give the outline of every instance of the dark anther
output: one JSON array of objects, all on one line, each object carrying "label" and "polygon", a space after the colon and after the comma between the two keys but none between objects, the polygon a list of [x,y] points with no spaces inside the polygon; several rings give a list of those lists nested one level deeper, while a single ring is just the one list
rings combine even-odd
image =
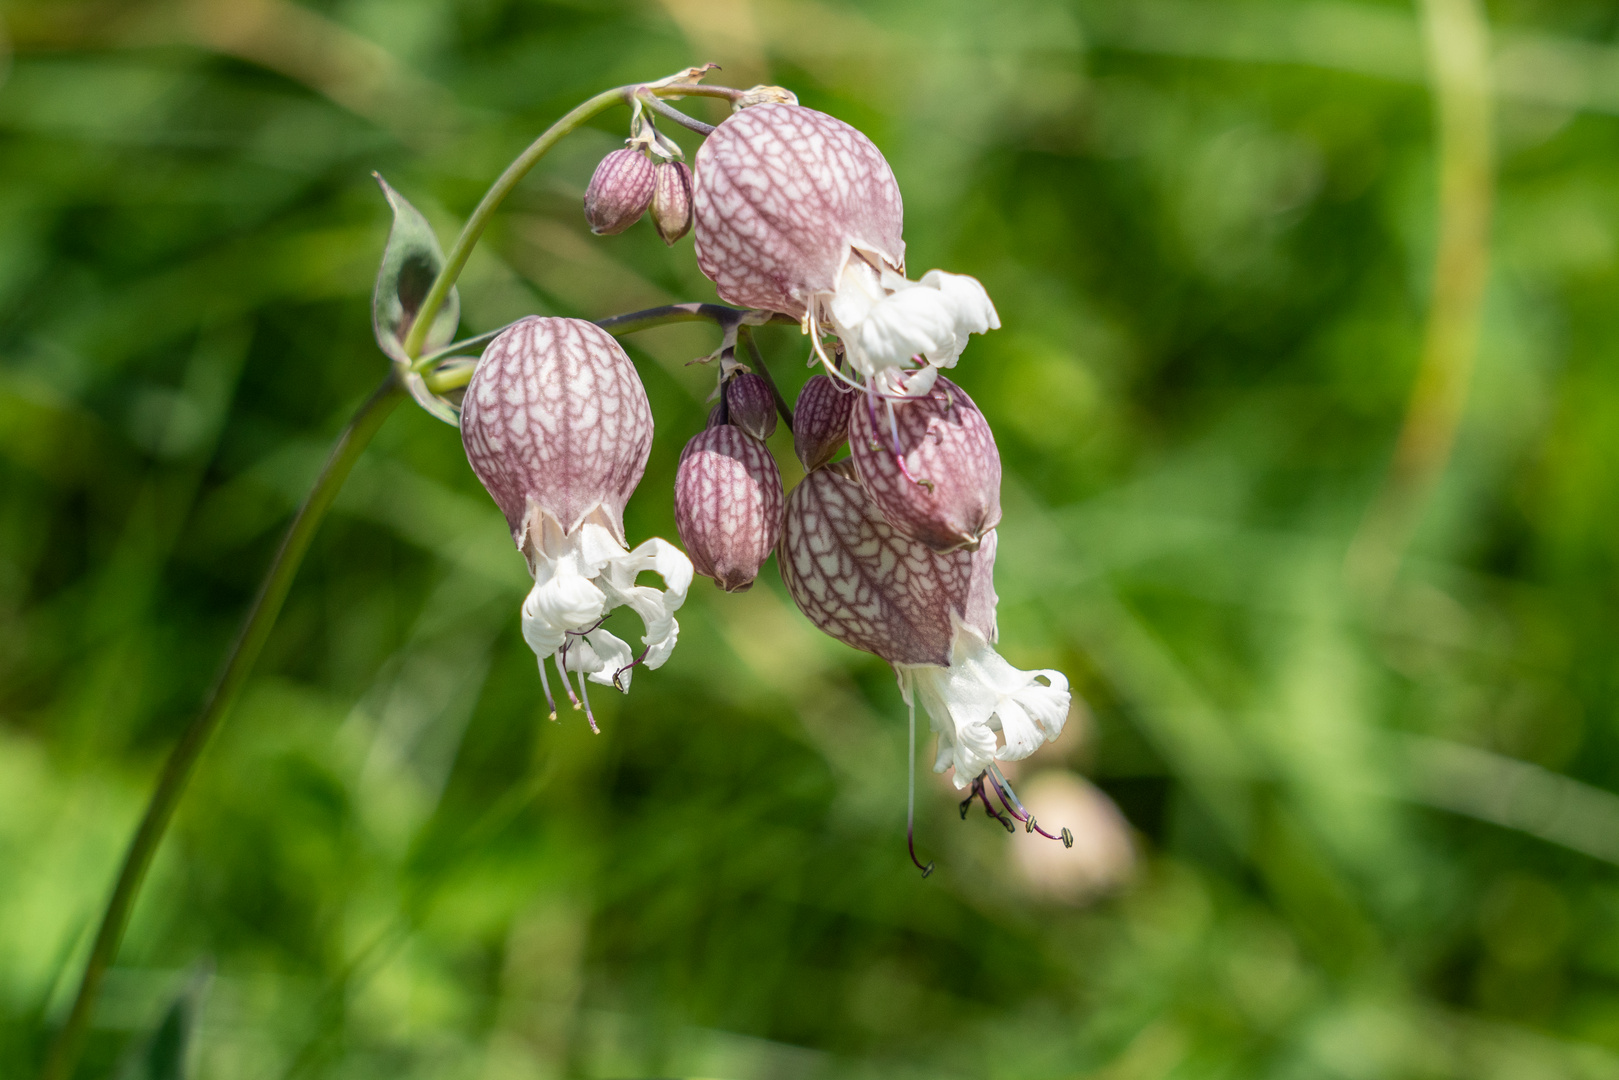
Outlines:
[{"label": "dark anther", "polygon": [[1031,815],[1025,820],[1025,832],[1033,832],[1037,827],[1035,820]]},{"label": "dark anther", "polygon": [[975,795],[971,794],[961,802],[959,807],[961,820],[965,821],[967,815],[974,800]]},{"label": "dark anther", "polygon": [[1065,848],[1072,848],[1074,840],[1070,828],[1064,827],[1061,832],[1061,838]]},{"label": "dark anther", "polygon": [[925,879],[929,877],[935,868],[935,864],[930,861],[926,866],[922,868],[921,873],[922,878]]}]

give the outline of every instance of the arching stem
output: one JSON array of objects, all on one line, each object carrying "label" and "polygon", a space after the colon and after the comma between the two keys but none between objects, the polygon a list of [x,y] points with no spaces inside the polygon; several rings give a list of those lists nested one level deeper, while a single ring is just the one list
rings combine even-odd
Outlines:
[{"label": "arching stem", "polygon": [[357,411],[344,430],[283,538],[207,701],[171,751],[128,850],[104,912],[70,1014],[54,1040],[40,1080],[69,1080],[78,1061],[93,1010],[107,970],[116,954],[144,877],[202,750],[237,699],[271,631],[312,538],[355,463],[385,419],[405,396],[403,385],[391,372]]}]

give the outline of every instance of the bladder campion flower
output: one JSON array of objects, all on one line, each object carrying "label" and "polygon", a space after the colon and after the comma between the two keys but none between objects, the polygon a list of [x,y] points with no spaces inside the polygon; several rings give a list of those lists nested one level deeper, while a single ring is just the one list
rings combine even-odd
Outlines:
[{"label": "bladder campion flower", "polygon": [[[580,697],[589,716],[584,679],[627,690],[634,664],[656,669],[669,657],[679,635],[674,613],[684,601],[694,571],[680,550],[657,538],[626,551],[622,511],[644,472],[654,427],[645,392],[631,362],[614,339],[594,324],[576,319],[528,317],[512,325],[486,347],[462,403],[461,432],[469,463],[504,515],[536,581],[522,607],[523,636],[536,653],[548,701],[545,660],[554,657],[571,700],[568,671],[578,674]],[[639,656],[600,624],[618,606],[631,607],[646,625]],[[636,584],[637,573],[649,570],[663,577],[664,590]]]},{"label": "bladder campion flower", "polygon": [[938,738],[935,772],[952,771],[953,784],[985,798],[986,779],[1018,820],[1027,820],[995,762],[1022,759],[1062,731],[1071,702],[1067,679],[1057,670],[1020,671],[996,653],[995,595],[992,582],[996,543],[991,531],[975,551],[937,552],[906,536],[888,523],[846,463],[839,463],[811,471],[790,495],[778,560],[784,580],[799,609],[824,632],[853,647],[873,653],[892,664],[911,714],[912,766],[914,770],[914,708],[922,705]]},{"label": "bladder campion flower", "polygon": [[737,111],[714,130],[698,152],[695,197],[696,249],[700,268],[714,281],[721,297],[733,303],[782,312],[800,318],[820,358],[832,369],[820,339],[823,332],[834,333],[844,346],[850,365],[880,394],[925,393],[937,369],[954,365],[970,335],[1000,326],[993,304],[976,279],[933,270],[916,283],[904,278],[903,203],[891,169],[874,144],[854,127],[821,112],[791,104],[762,104]]}]

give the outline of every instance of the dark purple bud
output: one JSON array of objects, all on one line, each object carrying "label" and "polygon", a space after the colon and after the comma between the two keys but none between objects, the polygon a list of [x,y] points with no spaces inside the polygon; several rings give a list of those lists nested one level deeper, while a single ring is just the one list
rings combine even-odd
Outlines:
[{"label": "dark purple bud", "polygon": [[808,379],[799,395],[794,412],[794,449],[806,470],[813,470],[831,460],[847,440],[850,409],[857,396],[856,392],[824,374],[818,374]]},{"label": "dark purple bud", "polygon": [[994,595],[984,576],[992,571],[992,555],[981,563],[975,553],[962,550],[942,554],[911,540],[888,523],[844,462],[810,472],[790,494],[778,562],[785,582],[800,610],[824,632],[845,643],[896,664],[950,665],[955,628],[966,618],[984,619]]},{"label": "dark purple bud", "polygon": [[657,232],[667,245],[672,245],[690,230],[693,218],[692,177],[690,170],[684,162],[673,161],[660,163],[655,166],[655,187],[651,205],[651,216]]},{"label": "dark purple bud", "polygon": [[870,251],[895,270],[904,266],[901,195],[891,169],[876,146],[857,129],[825,113],[791,104],[759,104],[733,113],[708,136],[698,152],[694,198],[697,260],[723,299],[735,304],[802,316],[815,294],[832,294],[854,248]]},{"label": "dark purple bud", "polygon": [[644,471],[652,441],[653,419],[637,370],[614,338],[594,324],[576,319],[530,317],[513,324],[485,348],[462,401],[461,436],[471,466],[506,517],[520,549],[530,531],[538,543],[542,517],[549,516],[563,533],[571,533],[589,517],[604,526],[624,544],[623,509]]},{"label": "dark purple bud", "polygon": [[762,376],[742,371],[725,382],[724,391],[729,413],[729,421],[756,439],[764,441],[775,431],[777,424],[775,400],[768,383]]},{"label": "dark purple bud", "polygon": [[675,511],[680,537],[696,571],[709,577],[728,593],[747,590],[781,537],[784,508],[782,483],[776,464],[765,446],[732,424],[711,427],[695,436],[684,449],[675,482]]},{"label": "dark purple bud", "polygon": [[626,148],[609,153],[598,165],[587,188],[584,199],[584,212],[594,234],[601,235],[617,234],[630,227],[644,214],[653,200],[655,189],[655,172],[653,164],[640,149]]},{"label": "dark purple bud", "polygon": [[947,379],[939,377],[927,394],[919,398],[892,401],[868,396],[855,404],[849,423],[851,453],[858,475],[886,519],[905,534],[938,551],[975,548],[1001,519],[1000,494],[1001,464],[988,423],[966,392]]}]

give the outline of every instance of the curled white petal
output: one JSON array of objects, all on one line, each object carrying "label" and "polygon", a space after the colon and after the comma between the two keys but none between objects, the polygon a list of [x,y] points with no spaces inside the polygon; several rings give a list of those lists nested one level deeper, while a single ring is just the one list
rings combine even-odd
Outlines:
[{"label": "curled white petal", "polygon": [[938,289],[951,305],[955,315],[955,332],[963,349],[969,335],[973,333],[981,334],[1001,326],[996,310],[981,283],[975,278],[934,269],[927,272],[920,280],[921,285]]},{"label": "curled white petal", "polygon": [[595,573],[580,559],[578,550],[567,550],[555,556],[536,561],[535,582],[520,611],[523,636],[540,660],[552,654],[567,641],[567,635],[598,622],[606,612],[606,595],[591,581]]},{"label": "curled white petal", "polygon": [[[683,604],[694,573],[685,555],[662,539],[652,539],[627,552],[604,526],[591,522],[566,535],[554,528],[532,531],[530,536],[544,536],[543,543],[531,549],[535,583],[522,608],[523,635],[541,662],[567,647],[562,663],[568,671],[583,672],[593,681],[627,690],[633,655],[629,645],[598,626],[605,616],[622,605],[633,609],[646,626],[644,664],[655,669],[668,659],[679,637],[674,612]],[[664,581],[664,589],[635,583],[642,571],[656,572]]]},{"label": "curled white petal", "polygon": [[914,700],[924,708],[939,739],[935,772],[953,768],[955,787],[964,788],[995,760],[1019,760],[1062,732],[1071,700],[1066,677],[1054,670],[1021,671],[1004,660],[982,636],[959,622],[952,643],[952,659],[948,668],[935,665],[895,665],[906,702]]},{"label": "curled white petal", "polygon": [[982,284],[972,277],[932,269],[918,282],[912,282],[890,268],[857,253],[850,256],[834,292],[819,294],[821,316],[843,343],[851,365],[883,393],[892,392],[900,378],[922,360],[922,370],[954,366],[971,335],[1000,327],[999,317]]},{"label": "curled white petal", "polygon": [[[617,557],[607,566],[602,582],[610,606],[628,605],[642,620],[647,631],[642,640],[647,650],[642,663],[649,669],[655,669],[663,664],[672,652],[678,639],[679,625],[673,614],[684,602],[694,574],[691,562],[679,549],[659,538],[654,538]],[[665,589],[635,585],[637,575],[644,571],[652,571],[664,579]]]}]

